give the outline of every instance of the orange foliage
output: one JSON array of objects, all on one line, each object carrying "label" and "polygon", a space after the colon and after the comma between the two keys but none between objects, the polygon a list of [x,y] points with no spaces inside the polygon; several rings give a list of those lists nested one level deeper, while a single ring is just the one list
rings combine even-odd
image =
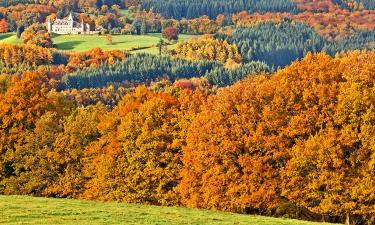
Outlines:
[{"label": "orange foliage", "polygon": [[328,12],[336,10],[340,8],[330,0],[294,0],[294,1],[297,5],[298,8],[304,11],[321,11]]},{"label": "orange foliage", "polygon": [[[162,205],[175,205],[179,203],[178,196],[175,190],[178,180],[181,163],[181,144],[179,130],[178,110],[179,104],[178,100],[173,96],[163,93],[158,94],[150,92],[142,86],[135,89],[133,93],[126,95],[115,110],[106,116],[99,125],[102,137],[89,148],[87,154],[92,159],[92,163],[88,164],[86,170],[91,178],[86,185],[86,189],[82,197],[91,199],[116,200]],[[116,182],[116,186],[111,185]]]},{"label": "orange foliage", "polygon": [[250,14],[248,12],[244,11],[237,14],[232,15],[232,19],[234,23],[237,27],[244,27],[257,25],[259,23],[266,21],[281,22],[284,18],[288,18],[292,15],[288,13],[266,13],[262,14],[258,13]]},{"label": "orange foliage", "polygon": [[296,143],[290,151],[291,158],[284,170],[284,195],[290,200],[313,211],[326,214],[345,216],[351,225],[357,223],[362,216],[375,219],[373,215],[375,198],[373,194],[375,189],[374,174],[373,159],[375,152],[373,138],[375,134],[374,126],[375,118],[374,110],[375,98],[373,85],[375,81],[374,71],[375,67],[375,52],[364,53],[354,52],[336,59],[325,59],[316,56],[308,58],[291,69],[304,71],[316,67],[318,63],[304,65],[306,61],[314,60],[320,64],[324,61],[325,69],[329,69],[324,73],[308,73],[309,78],[315,77],[321,81],[309,89],[302,97],[307,100],[310,105],[316,105],[315,116],[311,118],[312,109],[297,117],[293,124],[286,132],[295,132],[299,128],[304,127],[302,121],[316,122],[314,118],[319,118],[320,122],[316,123],[318,129],[308,132],[304,139],[297,139]]},{"label": "orange foliage", "polygon": [[21,36],[24,44],[29,45],[34,45],[48,48],[52,48],[53,46],[51,34],[49,33],[43,25],[37,24],[33,24],[33,25],[29,27],[23,32]]},{"label": "orange foliage", "polygon": [[15,78],[8,90],[1,96],[0,101],[0,143],[1,154],[4,154],[4,151],[14,151],[14,145],[25,138],[25,132],[30,129],[34,128],[36,122],[45,112],[50,111],[60,112],[64,111],[59,104],[58,97],[53,95],[49,95],[48,90],[45,86],[45,77],[32,73],[25,73],[22,79]]},{"label": "orange foliage", "polygon": [[34,45],[22,45],[24,46],[9,44],[0,44],[0,61],[4,66],[11,67],[16,67],[24,64],[35,67],[40,65],[49,64],[52,62],[52,51],[53,50]]},{"label": "orange foliage", "polygon": [[375,187],[373,170],[374,144],[375,102],[374,87],[375,52],[353,52],[334,59],[322,53],[313,55],[309,53],[302,61],[294,63],[270,76],[253,77],[221,91],[209,99],[192,124],[187,137],[187,144],[184,148],[182,179],[179,185],[179,189],[183,203],[188,206],[242,212],[254,209],[267,209],[276,207],[284,198],[318,213],[342,216],[346,216],[352,221],[373,216],[375,198],[373,192]]},{"label": "orange foliage", "polygon": [[0,14],[4,15],[8,20],[13,20],[21,24],[21,23],[25,23],[31,25],[29,21],[25,21],[29,18],[27,17],[32,17],[36,18],[32,21],[36,22],[43,23],[50,14],[55,13],[56,13],[56,9],[54,7],[45,5],[33,4],[19,4],[15,6],[5,7],[0,7]]},{"label": "orange foliage", "polygon": [[8,32],[9,28],[9,24],[4,20],[6,19],[2,19],[1,21],[0,19],[0,33],[4,33]]},{"label": "orange foliage", "polygon": [[243,12],[233,15],[232,18],[237,27],[246,26],[252,26],[264,21],[274,21],[278,22],[287,19],[293,20],[307,24],[328,40],[338,40],[353,33],[357,29],[361,30],[364,29],[371,30],[375,29],[375,23],[371,22],[375,20],[375,10],[364,10],[351,12],[347,10],[329,6],[327,12],[320,12],[306,11],[298,14],[282,13],[266,13],[262,14],[258,13],[250,14]]},{"label": "orange foliage", "polygon": [[74,52],[68,53],[69,57],[68,65],[67,65],[70,70],[75,70],[89,68],[95,68],[99,66],[103,63],[113,64],[117,61],[119,61],[124,60],[127,56],[128,55],[124,52],[119,50],[105,51],[99,48],[93,48],[93,49],[83,52]]}]

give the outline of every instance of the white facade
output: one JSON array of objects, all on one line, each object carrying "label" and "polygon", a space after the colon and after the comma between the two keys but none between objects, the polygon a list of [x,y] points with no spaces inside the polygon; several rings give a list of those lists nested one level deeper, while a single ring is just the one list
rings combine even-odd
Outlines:
[{"label": "white facade", "polygon": [[91,33],[90,30],[90,25],[86,23],[82,20],[82,22],[80,23],[75,22],[71,13],[68,18],[69,19],[56,19],[56,20],[52,22],[48,19],[47,25],[48,31],[49,33],[64,34],[87,34]]}]

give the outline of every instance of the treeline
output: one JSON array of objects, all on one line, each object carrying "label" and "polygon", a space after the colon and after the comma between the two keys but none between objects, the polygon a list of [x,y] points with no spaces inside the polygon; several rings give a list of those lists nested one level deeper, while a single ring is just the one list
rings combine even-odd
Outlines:
[{"label": "treeline", "polygon": [[114,5],[124,6],[124,1],[122,0],[69,0],[65,1],[57,0],[3,0],[0,2],[0,6],[6,7],[21,4],[36,4],[53,5],[60,6],[62,5],[81,6],[79,5],[91,7],[96,7],[100,8],[103,5],[111,6]]},{"label": "treeline", "polygon": [[[230,45],[226,42],[220,42],[210,37],[204,37],[181,44],[176,48],[176,55],[183,58],[177,58],[142,54],[130,56],[127,60],[110,65],[104,64],[98,68],[88,69],[84,66],[80,68],[82,71],[64,76],[62,88],[67,89],[74,88],[78,89],[87,88],[103,87],[110,83],[133,82],[138,83],[154,81],[167,76],[172,81],[178,79],[204,76],[209,80],[209,84],[223,86],[232,84],[250,74],[286,66],[296,59],[302,58],[309,52],[319,52],[323,51],[333,56],[339,52],[357,49],[364,49],[369,50],[374,49],[375,31],[361,31],[338,42],[328,42],[318,35],[315,31],[303,24],[285,21],[277,23],[261,23],[253,27],[236,29],[230,36],[220,34],[214,35],[218,39],[224,39],[234,45]],[[240,66],[236,66],[241,57],[244,64]],[[224,64],[206,60],[216,60]],[[77,60],[69,60],[73,62],[80,62]],[[200,48],[206,51],[201,53]],[[236,53],[238,48],[240,55]],[[196,49],[192,52],[188,49]],[[225,51],[226,55],[222,55]]]},{"label": "treeline", "polygon": [[149,0],[144,2],[143,8],[148,9],[152,8],[166,18],[173,18],[178,19],[185,18],[189,19],[196,18],[206,15],[212,18],[216,18],[220,14],[231,15],[245,10],[252,13],[255,12],[286,12],[297,13],[298,9],[292,1],[288,0],[218,0],[206,1],[194,0]]},{"label": "treeline", "polygon": [[374,49],[375,47],[373,44],[375,40],[374,31],[360,31],[356,34],[343,39],[337,42],[330,42],[321,37],[311,28],[301,23],[284,21],[282,22],[271,22],[261,23],[255,26],[247,28],[239,28],[234,31],[232,35],[228,36],[220,34],[216,34],[216,38],[228,40],[229,43],[234,44],[238,47],[239,51],[245,62],[249,62],[254,60],[263,62],[272,67],[283,67],[290,64],[294,60],[302,58],[309,52],[316,52],[325,51],[334,56],[337,52],[358,49]]},{"label": "treeline", "polygon": [[4,44],[0,44],[0,69],[4,68],[15,68],[24,65],[31,67],[36,67],[42,65],[48,65],[52,63],[53,59],[53,50],[34,45],[28,45],[20,46],[22,45]]},{"label": "treeline", "polygon": [[323,50],[332,55],[336,54],[338,52],[350,50],[354,50],[358,49],[361,50],[365,49],[370,50],[375,49],[375,30],[371,30],[373,31],[358,31],[356,34],[348,36],[349,37],[344,38],[338,42],[333,42],[328,44]]},{"label": "treeline", "polygon": [[126,1],[122,0],[95,0],[95,3],[96,7],[100,8],[101,7],[104,5],[106,5],[110,7],[114,5],[117,5],[123,7]]},{"label": "treeline", "polygon": [[40,5],[36,4],[28,5],[23,5],[19,4],[14,6],[6,7],[0,7],[0,18],[5,18],[6,22],[9,23],[9,31],[15,32],[22,33],[25,28],[35,23],[44,23],[49,15],[56,12],[55,7],[48,5]]},{"label": "treeline", "polygon": [[168,87],[154,91],[142,86],[127,94],[114,109],[108,112],[102,104],[77,108],[62,94],[48,87],[44,74],[27,73],[20,79],[14,79],[0,96],[0,194],[23,194],[40,196],[132,202],[148,204],[195,207],[245,213],[257,213],[298,218],[308,210],[320,216],[311,218],[328,222],[344,222],[345,218],[348,224],[370,225],[374,223],[375,197],[375,153],[374,149],[375,99],[374,88],[375,52],[354,52],[334,58],[323,53],[311,54],[272,75],[252,76],[232,86],[224,88],[212,94],[209,89],[201,88],[192,89]]},{"label": "treeline", "polygon": [[4,0],[0,2],[0,6],[5,7],[11,6],[19,4],[38,4],[41,2],[38,0]]},{"label": "treeline", "polygon": [[12,75],[13,74],[19,74],[25,71],[35,71],[41,68],[49,68],[50,73],[55,71],[51,67],[56,67],[58,73],[71,73],[77,71],[77,70],[98,68],[101,64],[105,63],[111,65],[119,61],[125,60],[128,54],[123,51],[117,50],[104,51],[99,48],[94,48],[90,50],[82,52],[68,52],[60,51],[35,45],[26,44],[22,45],[10,44],[0,44],[0,73]]},{"label": "treeline", "polygon": [[148,82],[163,78],[167,78],[172,81],[183,78],[199,77],[204,76],[208,78],[210,83],[214,85],[229,85],[241,79],[246,75],[254,73],[265,72],[269,71],[269,68],[266,64],[258,62],[251,62],[250,64],[232,69],[225,69],[223,65],[217,62],[204,60],[200,61],[192,61],[166,56],[159,56],[147,54],[136,54],[130,56],[126,61],[118,62],[113,65],[104,64],[100,67],[95,69],[89,69],[66,75],[63,78],[63,88],[72,89],[92,88],[105,86],[109,83],[120,83],[125,81],[134,82]]},{"label": "treeline", "polygon": [[370,10],[375,10],[375,2],[372,0],[333,0],[333,2],[339,5],[344,8],[352,10],[361,10],[365,9]]},{"label": "treeline", "polygon": [[301,58],[309,52],[317,52],[321,51],[325,44],[324,39],[317,34],[309,27],[300,23],[293,24],[288,22],[275,23],[272,22],[268,23],[262,23],[256,26],[249,28],[235,30],[232,36],[228,38],[229,42],[236,45],[245,61],[249,62],[250,61],[257,60],[265,62],[271,66],[277,67],[281,66],[282,67],[287,65],[295,59]]}]

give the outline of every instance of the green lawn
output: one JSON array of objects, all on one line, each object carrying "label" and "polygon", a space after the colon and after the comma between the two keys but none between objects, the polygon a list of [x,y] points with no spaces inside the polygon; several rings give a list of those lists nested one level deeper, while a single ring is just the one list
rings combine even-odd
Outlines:
[{"label": "green lawn", "polygon": [[91,201],[85,201],[62,199],[58,199],[38,198],[22,196],[0,196],[0,224],[72,224],[76,225],[115,224],[157,224],[162,225],[171,224],[176,225],[181,224],[207,224],[228,225],[226,224],[247,225],[318,225],[322,223],[316,223],[293,220],[266,217],[236,214],[213,211],[192,209],[167,207],[147,206],[134,204],[114,203],[107,203]]},{"label": "green lawn", "polygon": [[0,36],[0,43],[6,43],[17,44],[21,43],[21,40],[17,38],[15,33],[1,33]]},{"label": "green lawn", "polygon": [[[119,49],[122,50],[131,50],[135,48],[145,48],[141,50],[137,50],[137,52],[157,53],[156,45],[159,41],[162,36],[161,34],[149,34],[145,35],[113,35],[113,45],[108,45],[107,37],[104,34],[103,36],[97,35],[90,36],[88,35],[53,35],[53,43],[57,46],[55,47],[62,50],[83,51],[88,50],[97,47],[107,50]],[[14,33],[8,33],[6,34],[0,34],[0,43],[20,43],[21,41],[17,39]],[[180,41],[182,41],[195,37],[194,35],[180,35]],[[172,48],[175,46],[170,46],[168,47]]]},{"label": "green lawn", "polygon": [[120,14],[123,16],[128,16],[129,14],[129,13],[128,9],[120,9]]}]

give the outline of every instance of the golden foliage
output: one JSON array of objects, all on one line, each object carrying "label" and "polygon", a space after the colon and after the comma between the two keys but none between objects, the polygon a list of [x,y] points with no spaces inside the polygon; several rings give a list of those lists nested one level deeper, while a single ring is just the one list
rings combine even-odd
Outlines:
[{"label": "golden foliage", "polygon": [[214,39],[211,35],[206,35],[195,39],[192,39],[186,42],[178,44],[175,50],[176,56],[184,58],[190,60],[214,60],[228,65],[233,66],[233,64],[239,64],[242,60],[238,50],[236,46],[228,43],[227,41],[223,41]]},{"label": "golden foliage", "polygon": [[0,61],[4,66],[9,67],[15,67],[20,66],[24,64],[35,67],[40,65],[49,64],[52,62],[52,50],[38,46],[34,45],[22,45],[4,44],[0,44]]}]

